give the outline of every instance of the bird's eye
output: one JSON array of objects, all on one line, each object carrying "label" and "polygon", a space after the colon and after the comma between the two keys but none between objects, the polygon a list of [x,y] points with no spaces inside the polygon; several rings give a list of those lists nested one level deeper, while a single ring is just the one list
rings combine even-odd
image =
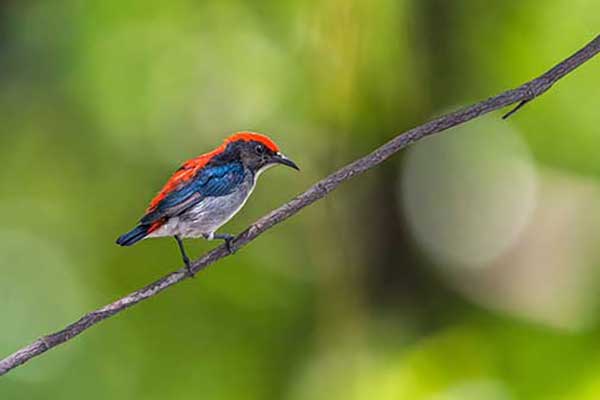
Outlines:
[{"label": "bird's eye", "polygon": [[256,153],[259,154],[263,154],[265,151],[264,147],[261,145],[257,145],[255,148]]}]

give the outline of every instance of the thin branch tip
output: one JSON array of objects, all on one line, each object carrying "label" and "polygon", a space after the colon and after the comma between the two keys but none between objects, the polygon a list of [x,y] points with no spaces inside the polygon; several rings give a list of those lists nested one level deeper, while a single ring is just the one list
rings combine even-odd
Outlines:
[{"label": "thin branch tip", "polygon": [[502,119],[505,120],[507,119],[517,112],[524,106],[529,102],[532,100],[530,99],[526,99],[528,100],[523,100],[520,102],[519,102],[517,106],[513,108],[508,112],[502,116]]}]

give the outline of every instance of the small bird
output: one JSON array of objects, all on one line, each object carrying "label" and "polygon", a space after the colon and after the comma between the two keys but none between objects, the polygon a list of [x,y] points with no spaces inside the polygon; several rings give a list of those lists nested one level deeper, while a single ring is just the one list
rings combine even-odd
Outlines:
[{"label": "small bird", "polygon": [[225,139],[222,145],[210,152],[187,161],[175,172],[155,197],[136,227],[119,237],[116,243],[122,246],[130,246],[145,238],[173,236],[177,242],[181,255],[190,275],[193,275],[190,262],[183,244],[182,238],[204,238],[208,240],[219,239],[224,240],[230,253],[233,253],[232,244],[233,235],[221,233],[215,231],[230,220],[243,206],[252,192],[261,173],[273,166],[280,164],[299,170],[298,165],[281,153],[277,145],[267,136],[251,132],[238,132]]}]

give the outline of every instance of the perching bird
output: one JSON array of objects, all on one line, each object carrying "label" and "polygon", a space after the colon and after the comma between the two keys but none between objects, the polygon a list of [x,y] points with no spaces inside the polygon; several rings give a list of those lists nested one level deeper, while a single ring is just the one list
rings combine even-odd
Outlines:
[{"label": "perching bird", "polygon": [[228,250],[232,252],[231,243],[233,235],[214,232],[227,222],[241,209],[252,192],[259,174],[278,163],[299,170],[298,166],[280,152],[278,146],[268,137],[257,133],[247,132],[239,132],[227,138],[222,145],[212,151],[185,162],[171,177],[159,193],[155,196],[145,214],[135,228],[119,237],[116,243],[122,246],[130,246],[145,238],[172,236],[176,239],[184,262],[191,275],[190,261],[181,239],[202,237],[209,240],[218,239],[225,240]]}]

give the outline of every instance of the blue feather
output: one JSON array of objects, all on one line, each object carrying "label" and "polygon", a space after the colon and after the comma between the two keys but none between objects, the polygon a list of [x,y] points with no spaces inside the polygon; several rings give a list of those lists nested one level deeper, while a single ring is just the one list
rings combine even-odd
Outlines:
[{"label": "blue feather", "polygon": [[150,224],[162,218],[169,217],[180,214],[197,204],[207,197],[216,197],[228,195],[235,190],[237,186],[243,182],[246,173],[242,164],[237,161],[217,166],[208,166],[199,171],[197,175],[180,188],[174,191],[164,198],[154,210],[142,218],[141,224]]},{"label": "blue feather", "polygon": [[234,163],[230,163],[219,166],[207,168],[200,173],[197,180],[192,184],[195,188],[195,190],[199,192],[205,197],[216,197],[228,195],[232,192],[243,182],[245,175],[244,168],[241,163],[236,162]]},{"label": "blue feather", "polygon": [[129,232],[122,235],[117,239],[116,243],[122,246],[130,246],[141,240],[146,236],[148,231],[148,226],[138,225],[133,229]]}]

